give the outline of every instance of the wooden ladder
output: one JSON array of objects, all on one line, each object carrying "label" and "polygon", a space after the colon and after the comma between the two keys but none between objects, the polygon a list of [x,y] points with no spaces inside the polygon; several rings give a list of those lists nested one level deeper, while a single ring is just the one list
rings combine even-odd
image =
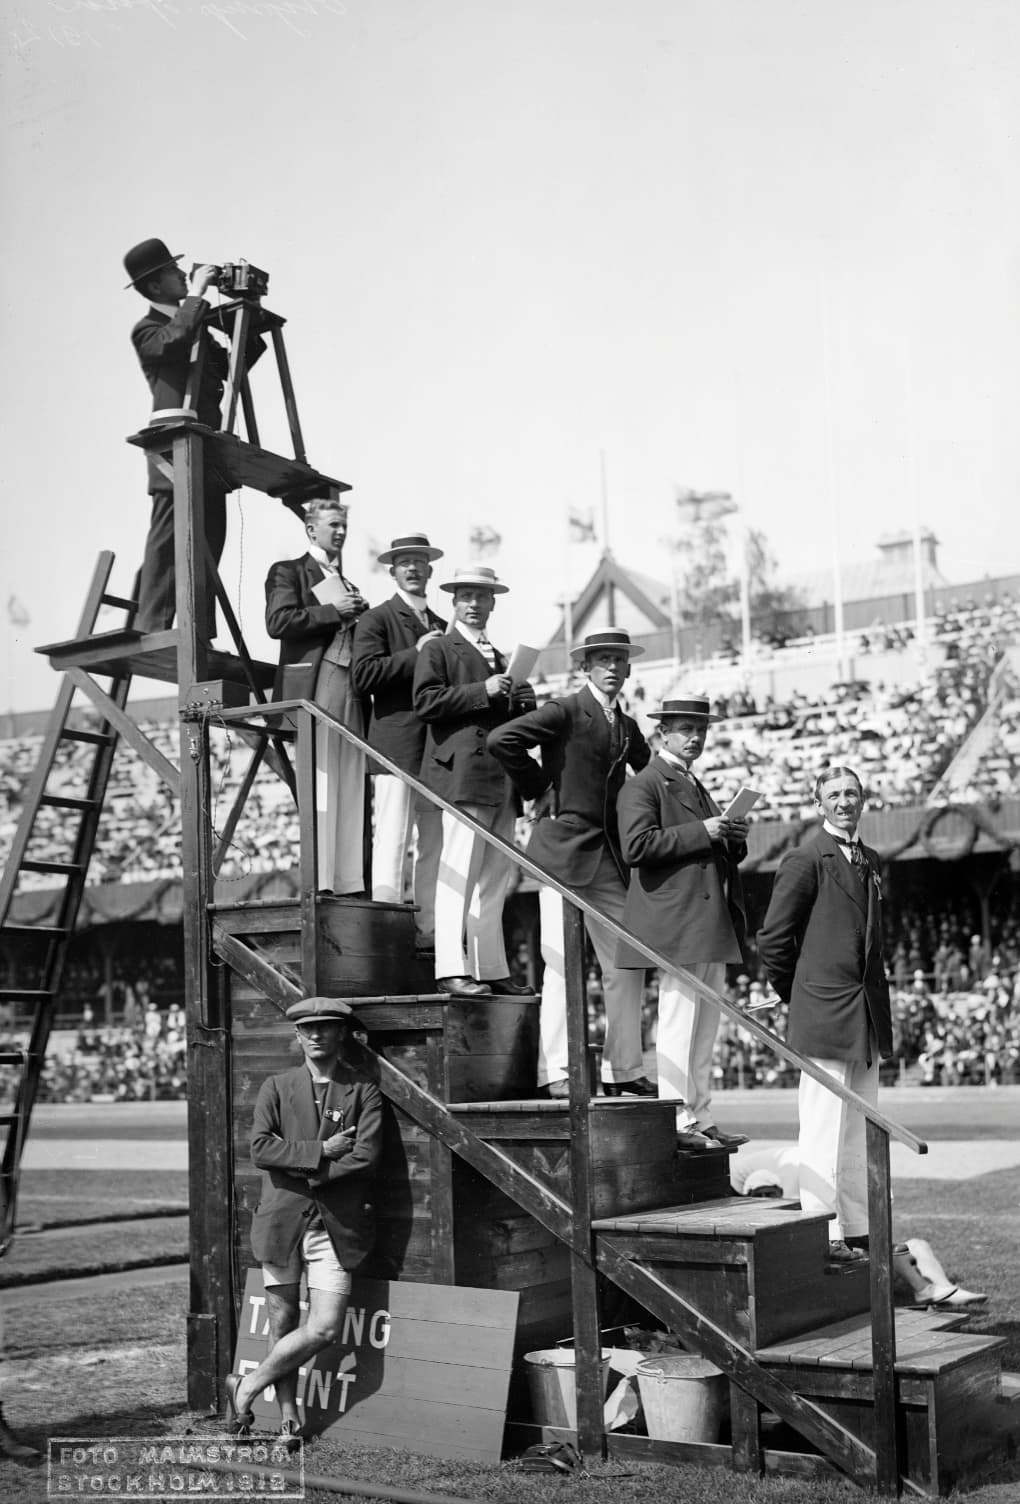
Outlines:
[{"label": "wooden ladder", "polygon": [[[0,987],[0,1003],[31,1005],[33,1012],[28,1049],[0,1052],[0,1065],[17,1071],[12,1107],[0,1113],[4,1144],[0,1168],[0,1256],[13,1238],[21,1161],[53,1021],[69,944],[74,933],[118,739],[117,729],[104,719],[97,730],[80,729],[68,723],[77,684],[71,674],[64,675],[25,799],[24,807],[0,883],[0,939],[32,940],[44,948],[37,987]],[[40,873],[63,878],[63,889],[54,922],[48,925],[11,923],[11,909],[23,873]],[[76,636],[91,637],[102,607],[123,608],[130,629],[138,603],[106,592],[115,556],[108,551],[100,553],[84,605]],[[52,785],[60,749],[76,743],[92,750],[83,793],[73,796]],[[41,859],[31,854],[41,810],[58,809],[69,855],[66,860]],[[123,710],[132,678],[129,669],[112,677],[109,694],[114,704]]]}]

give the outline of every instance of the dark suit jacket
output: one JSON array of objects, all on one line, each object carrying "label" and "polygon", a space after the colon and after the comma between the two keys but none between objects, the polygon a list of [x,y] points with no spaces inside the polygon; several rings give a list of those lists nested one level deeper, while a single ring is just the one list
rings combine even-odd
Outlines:
[{"label": "dark suit jacket", "polygon": [[[428,641],[417,656],[413,693],[414,711],[428,725],[421,771],[421,780],[449,802],[501,806],[509,783],[502,768],[486,747],[487,734],[514,714],[506,696],[489,701],[484,683],[493,671],[477,648],[452,624],[444,637]],[[496,651],[497,672],[505,671],[506,659]]]},{"label": "dark suit jacket", "polygon": [[[210,305],[202,298],[186,297],[172,318],[152,306],[134,327],[131,338],[152,394],[154,411],[183,407],[192,347],[196,335],[203,326]],[[207,336],[202,372],[195,408],[199,422],[215,430],[220,429],[221,417],[220,408],[229,367],[227,352],[218,342]],[[172,482],[157,469],[157,455],[147,453],[150,494],[172,491]],[[263,339],[253,333],[248,342],[247,361],[250,368],[266,348]]]},{"label": "dark suit jacket", "polygon": [[307,553],[299,559],[280,561],[271,567],[266,580],[266,629],[269,636],[280,642],[280,663],[274,685],[274,699],[297,698],[313,699],[318,671],[326,649],[343,623],[339,610],[333,604],[319,604],[311,589],[325,578],[324,570],[311,555]]},{"label": "dark suit jacket", "polygon": [[[324,1106],[329,1112],[343,1112],[342,1121],[317,1116],[311,1074],[305,1064],[266,1079],[259,1092],[254,1113],[251,1149],[253,1162],[263,1173],[262,1195],[251,1226],[252,1252],[261,1263],[286,1264],[317,1209],[343,1268],[355,1270],[371,1250],[375,1236],[374,1177],[381,1151],[382,1097],[378,1087],[342,1063],[336,1066]],[[344,1126],[358,1128],[351,1151],[337,1161],[323,1158],[320,1143]]]},{"label": "dark suit jacket", "polygon": [[790,1007],[787,1037],[790,1044],[809,1056],[864,1062],[868,1056],[868,1024],[874,1028],[881,1056],[892,1054],[890,999],[882,948],[881,893],[876,852],[863,848],[869,864],[868,885],[863,885],[835,840],[823,829],[814,842],[788,852],[779,867],[763,928],[758,935],[758,952],[770,982]]},{"label": "dark suit jacket", "polygon": [[417,642],[427,631],[445,629],[447,622],[429,609],[425,626],[418,615],[399,594],[364,613],[358,620],[354,640],[352,668],[356,690],[364,696],[371,696],[371,720],[367,735],[370,744],[406,771],[418,776],[425,747],[426,727],[413,710],[413,682],[418,655]]},{"label": "dark suit jacket", "polygon": [[[706,791],[707,812],[688,778],[658,755],[647,768],[625,784],[618,802],[621,846],[625,862],[632,868],[623,924],[679,967],[712,962],[742,963],[746,927],[742,888],[738,866],[747,853],[745,844],[712,843],[704,826],[705,817],[720,811]],[[616,964],[641,969],[650,964],[634,950],[621,944]]]},{"label": "dark suit jacket", "polygon": [[[627,765],[637,770],[646,766],[651,753],[634,719],[620,711],[620,743],[614,755],[610,745],[610,730],[602,707],[586,686],[573,695],[554,699],[490,732],[487,744],[490,752],[499,760],[524,798],[537,799],[549,792],[548,808],[539,815],[528,846],[528,855],[561,881],[577,888],[593,881],[603,852],[607,847],[617,863],[624,884],[628,876],[620,854],[616,802],[625,781]],[[529,748],[541,748],[541,764],[529,756]]]}]

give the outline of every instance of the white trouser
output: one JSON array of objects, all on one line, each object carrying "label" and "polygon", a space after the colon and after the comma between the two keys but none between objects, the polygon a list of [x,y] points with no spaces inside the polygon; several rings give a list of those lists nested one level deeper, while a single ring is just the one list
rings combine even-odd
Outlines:
[{"label": "white trouser", "polygon": [[[510,859],[478,837],[455,816],[442,813],[442,845],[435,891],[436,978],[468,975],[482,981],[507,977],[509,971],[503,938],[502,913],[513,865]],[[512,843],[516,816],[509,783],[502,806],[467,804],[458,806],[485,828]]]},{"label": "white trouser", "polygon": [[374,822],[372,855],[373,901],[403,903],[405,866],[413,829],[417,834],[412,883],[413,902],[419,907],[416,924],[420,938],[431,942],[435,929],[435,890],[442,838],[442,811],[425,796],[416,792],[396,775],[377,773],[373,779],[374,799]]},{"label": "white trouser", "polygon": [[[365,755],[340,735],[317,725],[315,732],[315,762],[317,826],[317,885],[340,895],[361,892],[364,888]],[[349,669],[324,660],[316,684],[316,702],[359,735],[363,729],[360,705],[354,693]]]},{"label": "white trouser", "polygon": [[[656,1066],[660,1099],[681,1100],[689,1110],[684,1114],[678,1113],[678,1126],[702,1129],[715,1125],[711,1109],[711,1076],[715,1042],[720,1016],[719,1007],[699,997],[676,973],[663,972],[660,977],[656,1050]],[[686,970],[718,992],[725,984],[725,963],[719,962],[691,963]]]},{"label": "white trouser", "polygon": [[[799,1087],[800,1198],[803,1211],[835,1213],[829,1225],[830,1241],[862,1236],[868,1233],[866,1119],[821,1084],[802,1072]],[[861,1062],[813,1058],[813,1063],[876,1107],[878,1102],[879,1060],[873,1041],[871,1066]]]},{"label": "white trouser", "polygon": [[[602,1081],[619,1084],[642,1077],[641,1019],[644,973],[639,970],[622,970],[614,965],[618,941],[605,926],[585,914],[585,925],[601,969],[605,1004],[606,1026],[602,1065]],[[542,886],[539,893],[542,955],[545,963],[540,1014],[540,1036],[537,1079],[540,1086],[567,1078],[568,1070],[564,965],[563,899],[554,890]],[[610,853],[604,852],[593,882],[575,891],[616,921],[622,923],[626,891]]]}]

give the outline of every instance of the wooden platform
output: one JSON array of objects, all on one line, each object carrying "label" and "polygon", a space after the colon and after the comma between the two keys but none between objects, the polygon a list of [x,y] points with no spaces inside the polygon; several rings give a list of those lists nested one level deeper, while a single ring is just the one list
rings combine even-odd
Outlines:
[{"label": "wooden platform", "polygon": [[[177,685],[179,681],[178,658],[179,635],[176,629],[144,634],[131,630],[120,629],[77,640],[68,640],[42,646],[34,650],[48,658],[52,667],[60,673],[72,668],[80,668],[94,675],[121,675],[125,673]],[[241,659],[233,654],[210,649],[208,655],[208,673],[210,678],[246,685],[247,677]],[[266,691],[271,690],[276,672],[274,665],[260,661],[253,661],[254,676],[260,688]]]},{"label": "wooden platform", "polygon": [[246,442],[234,435],[216,431],[194,421],[181,422],[146,428],[128,438],[127,442],[148,451],[169,454],[175,439],[192,434],[202,439],[205,461],[219,472],[228,491],[247,487],[288,502],[306,499],[332,487],[342,493],[351,489],[349,484],[327,475],[300,461],[282,456]]}]

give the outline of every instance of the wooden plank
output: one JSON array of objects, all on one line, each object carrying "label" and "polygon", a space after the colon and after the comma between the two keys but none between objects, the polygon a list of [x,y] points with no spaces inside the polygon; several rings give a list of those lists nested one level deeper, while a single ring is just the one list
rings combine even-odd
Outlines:
[{"label": "wooden plank", "polygon": [[185,421],[178,425],[167,425],[157,432],[147,428],[127,438],[127,442],[145,450],[165,451],[169,440],[179,442],[180,436],[189,434],[201,439],[218,471],[222,474],[228,490],[246,487],[286,500],[324,494],[326,487],[341,492],[351,489],[349,484],[319,472],[300,460],[287,458],[242,441],[233,435],[216,431],[194,422]]},{"label": "wooden plank", "polygon": [[[434,1280],[453,1285],[455,1278],[453,1175],[452,1157],[448,1148],[440,1139],[431,1138],[428,1151],[432,1193],[430,1228]],[[449,1090],[448,1067],[441,1034],[429,1035],[427,1046],[427,1073],[429,1089],[434,1096],[444,1101]]]},{"label": "wooden plank", "polygon": [[71,667],[66,671],[69,681],[92,702],[111,725],[115,727],[119,735],[156,774],[165,785],[178,797],[181,793],[181,777],[179,771],[141,730],[137,723],[100,688],[83,669]]},{"label": "wooden plank", "polygon": [[894,1494],[898,1491],[901,1468],[895,1396],[896,1335],[893,1302],[891,1199],[889,1139],[887,1134],[871,1120],[866,1125],[871,1297],[871,1351],[874,1391],[874,1443],[876,1455],[876,1488],[880,1493]]},{"label": "wooden plank", "polygon": [[[617,1432],[607,1436],[609,1457],[619,1461],[659,1463],[695,1462],[701,1466],[729,1466],[731,1459],[730,1449],[722,1445],[665,1442],[645,1437]],[[763,1451],[764,1472],[773,1476],[832,1479],[842,1475],[827,1459],[814,1454],[793,1453],[767,1448]],[[688,1447],[696,1448],[697,1456],[686,1455]]]},{"label": "wooden plank", "polygon": [[317,865],[317,802],[315,756],[316,725],[306,710],[299,710],[295,717],[297,728],[296,767],[300,854],[299,905],[301,945],[301,969],[302,985],[305,996],[320,995],[322,980],[320,975],[316,894],[318,888]]},{"label": "wooden plank", "polygon": [[760,1476],[764,1473],[764,1450],[761,1431],[761,1408],[756,1399],[732,1380],[729,1384],[729,1400],[732,1458],[733,1467],[737,1472],[750,1473]]}]

